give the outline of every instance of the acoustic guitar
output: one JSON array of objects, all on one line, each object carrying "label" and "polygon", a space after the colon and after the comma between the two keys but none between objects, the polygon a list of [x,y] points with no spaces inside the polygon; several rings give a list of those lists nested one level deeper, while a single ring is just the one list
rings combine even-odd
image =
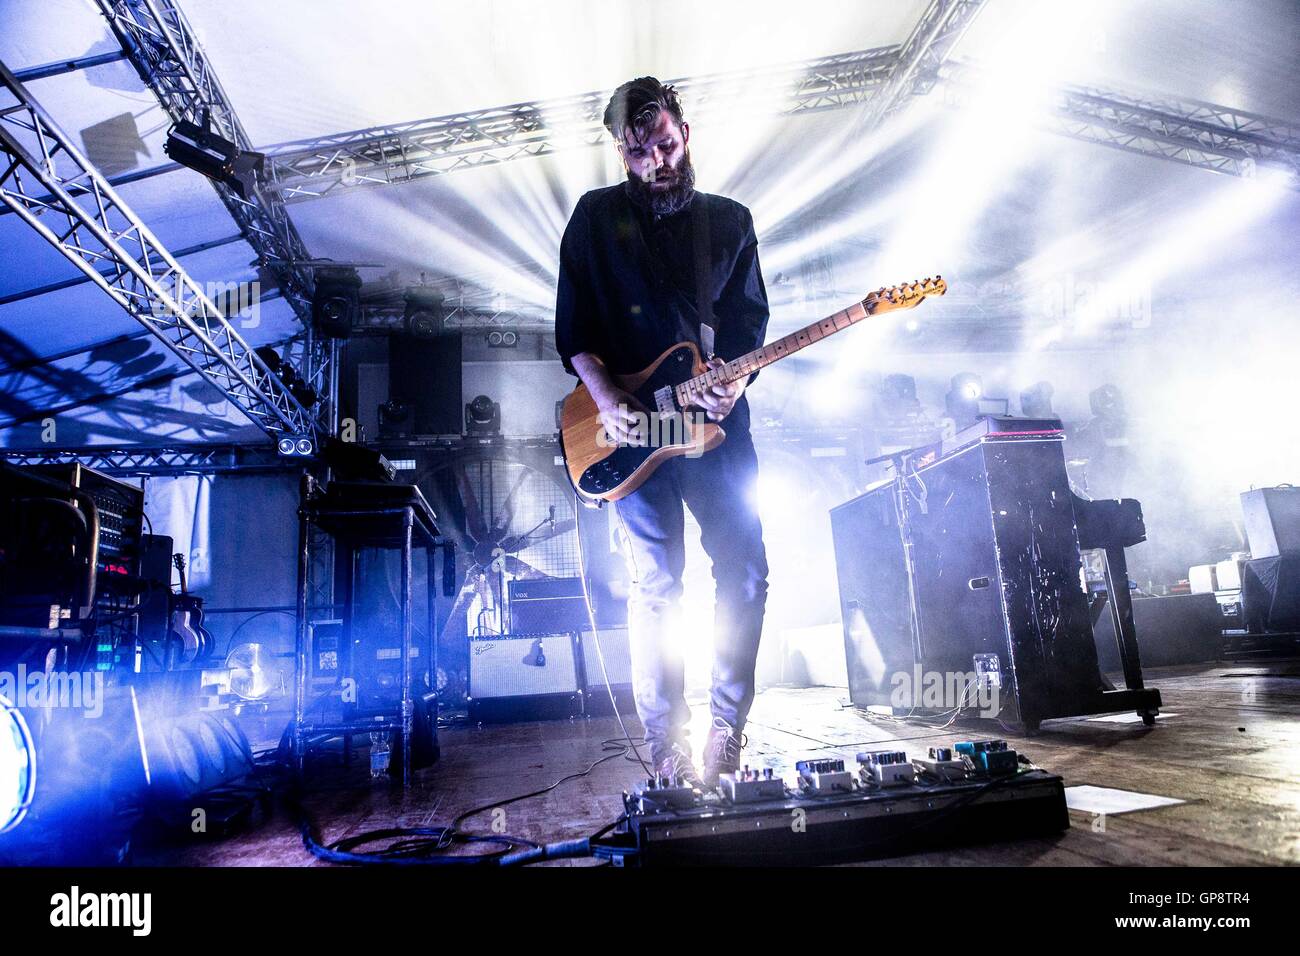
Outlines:
[{"label": "acoustic guitar", "polygon": [[169,668],[204,661],[210,656],[215,648],[213,638],[204,625],[203,599],[188,592],[185,557],[182,553],[173,554],[173,564],[180,576],[180,593],[171,595],[172,610],[169,643]]},{"label": "acoustic guitar", "polygon": [[612,376],[616,384],[635,398],[649,413],[641,428],[644,443],[636,445],[614,443],[601,421],[598,406],[583,383],[563,400],[560,437],[567,472],[577,492],[588,499],[618,500],[638,489],[668,457],[704,454],[725,440],[724,428],[706,418],[697,398],[710,387],[734,382],[872,316],[916,306],[929,297],[943,295],[948,289],[943,277],[937,277],[877,290],[856,304],[719,366],[708,367],[694,342],[680,343],[664,351],[654,362],[637,374]]}]

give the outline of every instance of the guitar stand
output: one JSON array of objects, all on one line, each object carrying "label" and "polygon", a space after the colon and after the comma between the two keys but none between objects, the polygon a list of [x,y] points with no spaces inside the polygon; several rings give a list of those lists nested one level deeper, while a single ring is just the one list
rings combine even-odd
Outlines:
[{"label": "guitar stand", "polygon": [[[434,514],[417,486],[376,482],[331,482],[325,493],[319,493],[315,479],[305,474],[302,481],[299,520],[295,694],[291,738],[293,770],[301,778],[309,739],[396,731],[399,735],[402,786],[410,786],[415,708],[413,692],[412,551],[417,546],[427,550],[428,648],[424,658],[430,687],[435,686],[436,666],[434,555],[438,534]],[[401,555],[400,605],[401,658],[400,703],[388,713],[367,712],[336,720],[308,721],[307,715],[310,678],[308,602],[311,528],[313,524],[330,534],[336,544],[335,568],[343,568],[343,648],[353,649],[354,568],[357,552],[365,548],[398,549]]]}]

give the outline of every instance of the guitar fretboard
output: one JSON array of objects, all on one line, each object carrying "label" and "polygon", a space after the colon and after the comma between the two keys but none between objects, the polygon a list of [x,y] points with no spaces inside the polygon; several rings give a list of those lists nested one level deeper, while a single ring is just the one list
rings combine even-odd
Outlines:
[{"label": "guitar fretboard", "polygon": [[757,371],[835,333],[852,326],[870,315],[865,306],[868,300],[864,300],[747,353],[716,368],[711,369],[676,386],[678,403],[683,407],[691,403],[695,397],[711,386],[728,384],[747,377]]}]

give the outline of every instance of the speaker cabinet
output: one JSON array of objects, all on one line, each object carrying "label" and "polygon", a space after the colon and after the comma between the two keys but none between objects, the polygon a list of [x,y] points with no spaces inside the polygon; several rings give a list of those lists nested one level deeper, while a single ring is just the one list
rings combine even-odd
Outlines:
[{"label": "speaker cabinet", "polygon": [[1300,552],[1300,487],[1281,486],[1247,491],[1240,495],[1244,521],[1252,559],[1267,558],[1290,552]]},{"label": "speaker cabinet", "polygon": [[[1028,436],[988,437],[913,471],[905,482],[890,481],[831,511],[851,699],[858,706],[883,705],[919,713],[950,710],[962,701],[945,699],[939,708],[922,699],[923,683],[934,673],[947,685],[958,676],[997,670],[999,721],[1032,729],[1043,719],[1126,708],[1104,705],[1099,698],[1102,685],[1081,574],[1081,562],[1072,501],[1059,437],[1038,439]],[[910,529],[910,549],[904,547],[903,514]],[[915,608],[916,636],[909,620]]]},{"label": "speaker cabinet", "polygon": [[[1135,624],[1141,639],[1142,662],[1144,666],[1165,666],[1205,662],[1217,660],[1223,648],[1224,615],[1213,593],[1134,598],[1132,603]],[[1102,613],[1095,627],[1100,664],[1104,670],[1113,672],[1121,670],[1122,666],[1116,647],[1112,617],[1109,613]]]},{"label": "speaker cabinet", "polygon": [[395,335],[390,338],[389,367],[389,398],[393,401],[409,403],[414,412],[409,434],[422,435],[460,435],[464,431],[462,396],[462,340],[460,335],[444,335],[429,339]]}]

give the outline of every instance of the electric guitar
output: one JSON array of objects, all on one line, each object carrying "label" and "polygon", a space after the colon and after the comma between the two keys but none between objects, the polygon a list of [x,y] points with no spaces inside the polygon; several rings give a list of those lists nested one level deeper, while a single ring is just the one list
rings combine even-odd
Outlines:
[{"label": "electric guitar", "polygon": [[565,398],[561,412],[560,440],[567,471],[576,490],[587,499],[618,500],[635,491],[670,456],[703,454],[726,439],[723,427],[706,419],[697,398],[712,386],[729,384],[871,316],[914,307],[929,297],[943,295],[947,290],[946,282],[940,276],[877,290],[856,304],[713,369],[706,365],[695,343],[687,342],[672,346],[640,373],[613,376],[615,383],[635,398],[651,414],[640,430],[647,433],[641,445],[615,444],[600,419],[599,408],[583,383]]}]

